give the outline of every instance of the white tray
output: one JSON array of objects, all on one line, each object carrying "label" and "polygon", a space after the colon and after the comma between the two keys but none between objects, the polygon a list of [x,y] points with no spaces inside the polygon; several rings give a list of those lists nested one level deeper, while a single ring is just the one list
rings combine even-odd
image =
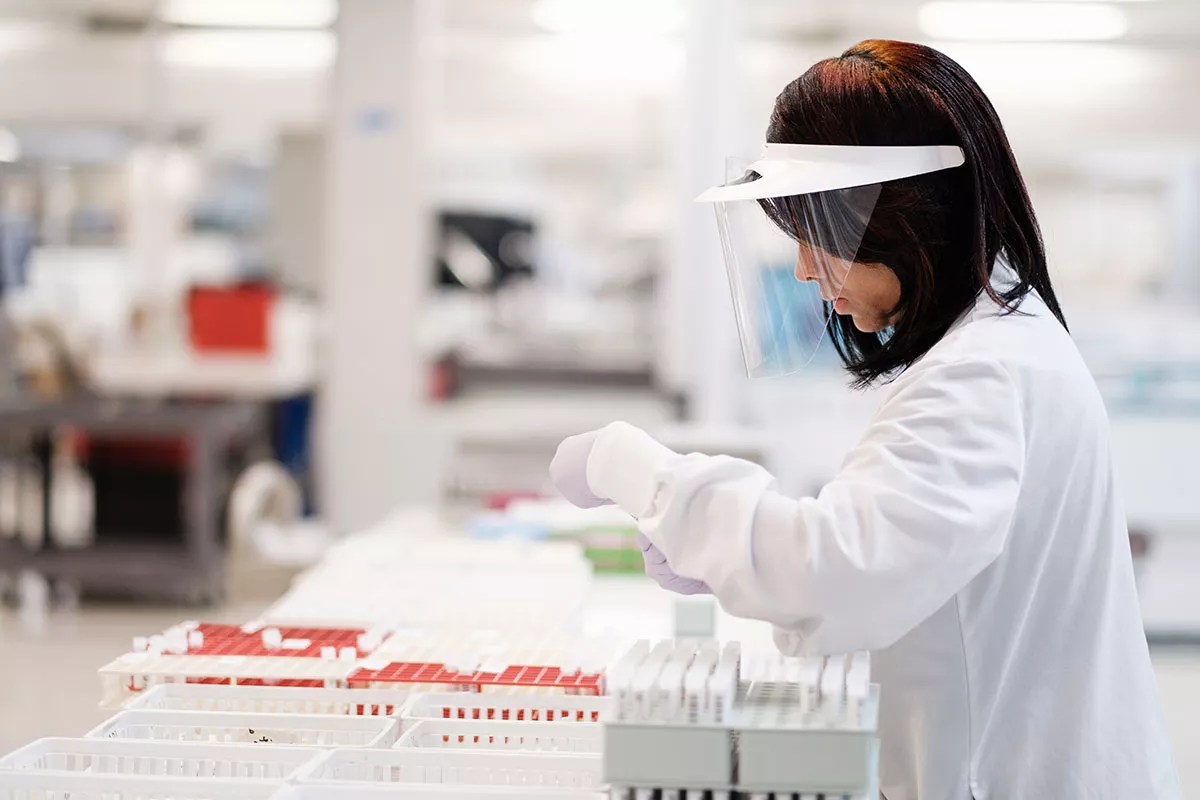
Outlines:
[{"label": "white tray", "polygon": [[132,740],[48,738],[36,741],[0,759],[0,770],[44,773],[48,775],[97,774],[204,779],[264,780],[279,783],[318,757],[312,748],[279,746],[137,741]]},{"label": "white tray", "polygon": [[603,745],[603,727],[597,724],[566,722],[552,722],[533,725],[520,722],[445,719],[417,721],[408,726],[394,747],[398,749],[412,748],[503,752],[601,754]]},{"label": "white tray", "polygon": [[130,710],[119,713],[90,732],[87,739],[164,740],[221,743],[290,745],[327,748],[338,747],[389,747],[396,741],[399,720],[388,717],[359,717],[323,715],[260,714],[181,711]]},{"label": "white tray", "polygon": [[177,710],[223,712],[309,714],[355,716],[397,716],[411,695],[405,692],[374,690],[285,687],[232,686],[193,684],[164,684],[152,688],[130,700],[124,707],[129,710]]},{"label": "white tray", "polygon": [[602,722],[612,718],[613,698],[603,696],[530,694],[509,694],[498,692],[473,693],[469,692],[415,694],[401,716],[410,719],[459,719],[522,722]]},{"label": "white tray", "polygon": [[161,800],[166,797],[175,800],[269,800],[285,786],[282,782],[191,779],[162,777],[24,772],[0,770],[0,800],[135,800]]},{"label": "white tray", "polygon": [[610,793],[581,789],[565,789],[499,786],[458,786],[398,784],[334,783],[297,784],[280,790],[271,800],[375,800],[487,800],[491,798],[534,798],[538,800],[610,800]]},{"label": "white tray", "polygon": [[437,748],[405,747],[389,751],[373,750],[333,750],[304,768],[296,777],[300,784],[358,782],[392,784],[427,784],[597,790],[601,784],[601,756],[597,754],[578,754],[445,749]]}]

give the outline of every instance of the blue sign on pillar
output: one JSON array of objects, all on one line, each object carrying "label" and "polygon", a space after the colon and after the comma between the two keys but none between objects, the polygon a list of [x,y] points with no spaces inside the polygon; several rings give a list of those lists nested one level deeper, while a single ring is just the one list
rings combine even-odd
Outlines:
[{"label": "blue sign on pillar", "polygon": [[394,121],[394,116],[391,108],[379,107],[371,107],[361,110],[357,116],[356,127],[360,133],[369,134],[383,133],[392,129]]}]

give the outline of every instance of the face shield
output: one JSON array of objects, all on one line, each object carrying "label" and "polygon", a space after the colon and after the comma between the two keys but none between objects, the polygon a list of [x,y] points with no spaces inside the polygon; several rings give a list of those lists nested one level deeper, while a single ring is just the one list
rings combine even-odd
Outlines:
[{"label": "face shield", "polygon": [[791,374],[810,362],[823,340],[866,233],[884,182],[961,165],[965,159],[960,148],[951,146],[907,147],[874,147],[767,144],[761,158],[749,164],[729,162],[727,183],[704,192],[696,201],[714,204],[745,364],[751,378]]}]

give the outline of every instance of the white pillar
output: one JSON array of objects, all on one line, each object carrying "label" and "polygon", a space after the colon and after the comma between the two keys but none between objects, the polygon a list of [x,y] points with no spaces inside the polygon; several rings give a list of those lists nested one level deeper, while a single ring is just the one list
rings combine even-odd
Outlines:
[{"label": "white pillar", "polygon": [[424,99],[431,66],[423,53],[435,31],[430,0],[341,0],[338,27],[338,47],[328,139],[325,258],[323,268],[322,299],[327,321],[318,428],[319,491],[323,514],[337,532],[349,532],[375,522],[401,503],[433,501],[428,437],[423,435],[425,371],[417,349],[416,324],[432,274],[429,255],[430,215],[424,169],[429,157],[423,141],[428,124]]},{"label": "white pillar", "polygon": [[1200,158],[1193,157],[1184,160],[1173,170],[1168,198],[1171,217],[1170,236],[1170,259],[1169,272],[1165,285],[1169,296],[1200,304],[1200,221]]},{"label": "white pillar", "polygon": [[660,295],[663,323],[660,363],[668,386],[684,392],[689,399],[692,419],[701,423],[729,423],[735,418],[739,386],[744,382],[724,264],[712,207],[691,202],[700,191],[725,179],[725,160],[732,155],[753,156],[739,134],[746,126],[739,98],[745,93],[740,52],[742,42],[741,5],[737,0],[693,0],[686,4],[689,16],[685,32],[686,64],[681,92],[682,101],[675,141],[675,229]]}]

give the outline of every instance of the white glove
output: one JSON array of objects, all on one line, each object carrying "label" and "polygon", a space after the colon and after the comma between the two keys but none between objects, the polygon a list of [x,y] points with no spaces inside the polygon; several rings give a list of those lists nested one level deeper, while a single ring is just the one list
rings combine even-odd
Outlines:
[{"label": "white glove", "polygon": [[562,496],[578,508],[592,508],[610,504],[611,500],[596,496],[592,491],[587,480],[587,471],[588,459],[601,430],[595,430],[569,437],[561,442],[549,467],[549,471],[552,483]]},{"label": "white glove", "polygon": [[560,445],[550,466],[550,474],[553,484],[564,497],[578,507],[591,508],[612,502],[631,515],[639,518],[652,512],[657,486],[657,473],[680,456],[656,441],[643,431],[624,422],[614,422],[601,429],[567,438]]}]

